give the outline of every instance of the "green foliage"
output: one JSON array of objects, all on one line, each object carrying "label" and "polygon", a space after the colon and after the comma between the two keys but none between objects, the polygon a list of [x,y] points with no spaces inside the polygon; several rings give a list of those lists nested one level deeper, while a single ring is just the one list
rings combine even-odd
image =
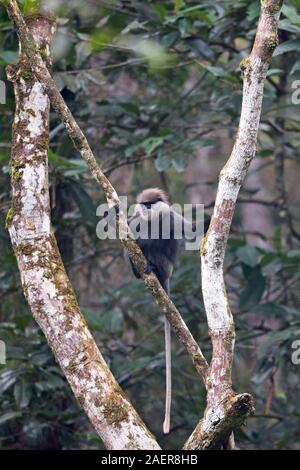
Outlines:
[{"label": "green foliage", "polygon": [[[55,1],[58,26],[54,48],[54,76],[59,88],[90,142],[101,165],[123,192],[130,186],[130,197],[147,185],[166,186],[174,202],[187,202],[188,191],[199,188],[199,195],[215,190],[217,176],[226,158],[238,127],[242,90],[239,64],[249,54],[259,13],[259,1],[213,1],[199,2],[187,0],[103,2]],[[299,366],[291,364],[291,344],[300,337],[299,296],[299,193],[293,178],[299,170],[299,106],[291,104],[292,81],[299,79],[300,1],[285,1],[279,27],[280,44],[276,50],[265,88],[264,106],[259,136],[257,158],[259,165],[252,171],[260,176],[253,184],[247,183],[241,193],[241,200],[261,199],[261,185],[268,187],[267,208],[273,234],[267,238],[261,226],[256,241],[251,243],[243,219],[244,202],[239,205],[228,247],[225,266],[227,290],[237,328],[234,382],[237,390],[252,392],[256,400],[257,415],[236,435],[239,447],[245,449],[296,448],[300,413]],[[146,422],[165,448],[179,448],[198,421],[205,404],[204,391],[189,359],[174,339],[172,425],[177,429],[168,436],[161,436],[161,426],[164,404],[164,365],[162,325],[156,305],[141,283],[129,278],[121,260],[121,249],[117,243],[99,241],[95,234],[97,205],[104,201],[85,164],[79,157],[56,115],[52,112],[49,157],[49,169],[52,221],[60,249],[84,314],[110,367]],[[7,82],[7,105],[1,105],[0,161],[3,169],[0,175],[0,339],[7,343],[7,365],[0,365],[0,449],[27,449],[100,448],[101,444],[77,404],[37,325],[33,322],[22,295],[18,271],[5,226],[5,217],[10,208],[9,159],[14,106],[12,85]],[[182,251],[172,279],[172,297],[194,335],[209,358],[210,344],[202,298],[198,253]],[[273,177],[274,159],[280,146],[288,166],[286,178],[289,216],[295,233],[288,248],[278,222],[278,197]],[[0,79],[5,80],[5,66],[18,60],[18,43],[2,4],[0,10]],[[39,1],[20,1],[23,12],[35,12]],[[275,380],[271,409],[266,410],[266,401]]]},{"label": "green foliage", "polygon": [[32,14],[38,12],[41,4],[42,3],[41,0],[21,0],[20,5],[21,3],[22,12],[26,14]]},{"label": "green foliage", "polygon": [[52,354],[46,345],[44,339],[36,326],[31,325],[30,317],[24,308],[23,316],[27,316],[27,329],[21,329],[14,322],[2,323],[0,334],[8,345],[7,355],[9,359],[6,365],[1,367],[0,374],[1,414],[0,421],[0,448],[4,443],[11,448],[42,449],[46,447],[54,449],[63,448],[73,448],[77,446],[79,441],[84,442],[82,438],[76,434],[76,426],[86,422],[85,417],[80,417],[79,409],[73,398],[59,367],[54,361]]}]

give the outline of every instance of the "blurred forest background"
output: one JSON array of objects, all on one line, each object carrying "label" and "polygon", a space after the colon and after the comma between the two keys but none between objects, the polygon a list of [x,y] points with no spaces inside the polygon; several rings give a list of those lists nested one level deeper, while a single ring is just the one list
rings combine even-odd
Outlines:
[{"label": "blurred forest background", "polygon": [[[64,97],[86,135],[101,165],[121,195],[129,194],[132,203],[137,192],[147,186],[160,186],[168,192],[174,203],[204,203],[208,214],[212,210],[219,172],[230,153],[238,125],[242,94],[242,81],[238,64],[249,54],[256,28],[260,1],[108,0],[67,1],[47,0],[47,5],[57,17],[57,32],[53,46],[55,79]],[[234,376],[235,390],[253,393],[256,401],[256,413],[236,436],[240,449],[300,449],[300,366],[291,362],[293,340],[300,339],[300,213],[300,139],[299,104],[292,103],[293,83],[300,75],[300,0],[285,1],[280,22],[280,45],[275,52],[265,87],[264,105],[259,135],[257,155],[240,196],[226,257],[226,281],[237,330]],[[111,369],[150,429],[164,448],[180,448],[200,418],[205,402],[204,389],[188,357],[175,339],[173,343],[173,402],[170,435],[162,436],[165,391],[163,325],[160,312],[141,282],[134,280],[123,263],[121,245],[116,241],[99,241],[96,236],[96,208],[104,199],[54,113],[52,112],[49,157],[49,171],[53,226],[65,264],[84,314]],[[14,108],[12,85],[6,81],[5,66],[18,60],[18,43],[4,8],[0,5],[0,79],[7,83],[6,104],[0,104],[0,338],[7,344],[7,364],[0,366],[0,449],[82,449],[104,448],[76,402],[24,300],[18,270],[5,226],[5,218],[10,205],[9,155]],[[210,343],[201,292],[199,253],[182,251],[171,282],[171,296],[202,348],[209,357]],[[37,1],[19,1],[24,12],[33,13]]]}]

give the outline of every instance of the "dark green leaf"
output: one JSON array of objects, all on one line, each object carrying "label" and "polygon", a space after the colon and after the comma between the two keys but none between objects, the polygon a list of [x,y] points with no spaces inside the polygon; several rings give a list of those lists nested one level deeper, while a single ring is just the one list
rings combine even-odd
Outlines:
[{"label": "dark green leaf", "polygon": [[255,309],[255,312],[262,315],[263,316],[276,316],[280,317],[280,316],[284,318],[287,314],[288,313],[286,308],[285,307],[275,303],[271,302],[269,302],[262,304],[258,305]]},{"label": "dark green leaf", "polygon": [[17,418],[22,416],[22,413],[20,412],[10,411],[5,413],[0,416],[0,426],[1,426],[9,421],[10,421]]},{"label": "dark green leaf", "polygon": [[31,384],[29,384],[27,380],[23,379],[22,379],[15,384],[14,389],[14,397],[17,405],[21,408],[26,408],[29,404],[32,395]]},{"label": "dark green leaf", "polygon": [[78,207],[81,213],[82,217],[92,224],[96,224],[96,209],[94,203],[92,199],[86,191],[81,183],[73,180],[68,181],[68,187],[72,196]]},{"label": "dark green leaf", "polygon": [[275,50],[273,56],[278,56],[282,54],[289,53],[287,52],[299,51],[300,47],[300,39],[292,39],[280,44]]},{"label": "dark green leaf", "polygon": [[295,62],[292,68],[290,73],[291,75],[295,73],[296,71],[300,70],[300,60],[299,60]]},{"label": "dark green leaf", "polygon": [[149,155],[156,149],[164,143],[165,137],[149,137],[144,142],[143,141],[141,145],[145,151],[147,155]]},{"label": "dark green leaf", "polygon": [[252,267],[256,266],[259,262],[261,255],[258,249],[253,246],[247,245],[246,246],[240,247],[237,251],[237,255],[240,260],[247,265],[251,267]]},{"label": "dark green leaf", "polygon": [[21,368],[18,368],[14,369],[10,369],[3,371],[0,375],[0,395],[1,395],[12,386],[14,385],[17,379],[24,371],[25,370]]},{"label": "dark green leaf", "polygon": [[166,171],[171,165],[171,160],[168,155],[161,153],[160,152],[158,156],[155,160],[155,168],[160,172]]}]

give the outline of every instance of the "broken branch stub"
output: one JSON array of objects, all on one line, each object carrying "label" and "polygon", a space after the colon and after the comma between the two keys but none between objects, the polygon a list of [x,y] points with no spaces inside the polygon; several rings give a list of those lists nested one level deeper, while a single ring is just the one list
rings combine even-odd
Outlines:
[{"label": "broken branch stub", "polygon": [[[200,448],[204,436],[212,432],[218,443],[217,434],[222,431],[223,427],[215,427],[209,417],[217,412],[218,417],[226,423],[228,413],[225,405],[236,398],[233,390],[231,377],[235,338],[235,328],[233,318],[227,296],[223,271],[224,260],[227,242],[238,195],[240,189],[243,183],[250,164],[256,153],[256,147],[263,97],[264,82],[272,57],[273,52],[278,43],[278,21],[283,0],[262,0],[260,17],[253,47],[250,56],[242,61],[241,66],[243,77],[243,99],[239,126],[233,149],[229,159],[220,174],[215,206],[209,229],[201,244],[201,250],[202,292],[213,349],[212,358],[207,379],[208,390],[207,397],[207,406],[204,417],[197,427],[197,432],[187,441],[188,448]],[[253,405],[249,403],[249,414]]]}]

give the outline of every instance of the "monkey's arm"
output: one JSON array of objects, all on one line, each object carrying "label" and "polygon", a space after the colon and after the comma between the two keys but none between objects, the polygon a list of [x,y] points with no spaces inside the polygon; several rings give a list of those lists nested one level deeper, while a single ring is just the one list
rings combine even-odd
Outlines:
[{"label": "monkey's arm", "polygon": [[[191,240],[196,238],[197,235],[199,235],[199,228],[202,228],[201,226],[199,227],[199,222],[198,225],[195,221],[191,221],[185,218],[180,214],[172,210],[171,211],[171,222],[170,226],[171,236],[177,235],[181,235]],[[204,216],[203,224],[203,235],[207,230],[210,223],[210,219],[206,216]]]},{"label": "monkey's arm", "polygon": [[[147,253],[145,251],[145,247],[141,242],[140,238],[136,238],[136,242],[142,251],[147,261],[147,264],[144,269],[145,274],[149,274],[152,272],[156,272],[154,264],[153,264],[149,261],[147,257]],[[124,258],[127,265],[130,269],[136,278],[140,279],[141,277],[137,270],[136,269],[131,259],[129,258],[128,254],[125,249],[124,254]],[[128,224],[131,229],[132,229],[132,225],[134,221],[135,223],[135,231],[139,225],[140,214],[136,211],[128,220]]]}]

